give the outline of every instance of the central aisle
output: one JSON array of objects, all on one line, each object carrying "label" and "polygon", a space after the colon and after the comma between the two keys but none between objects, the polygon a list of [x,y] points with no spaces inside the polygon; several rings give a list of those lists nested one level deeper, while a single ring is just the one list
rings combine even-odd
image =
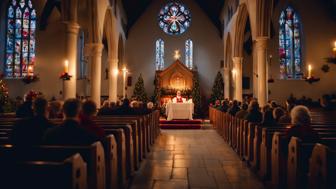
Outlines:
[{"label": "central aisle", "polygon": [[161,135],[156,142],[151,153],[135,176],[132,184],[131,189],[218,189],[216,188],[225,189],[262,189],[263,185],[236,155],[234,151],[230,148],[216,132],[215,130],[162,130]]}]

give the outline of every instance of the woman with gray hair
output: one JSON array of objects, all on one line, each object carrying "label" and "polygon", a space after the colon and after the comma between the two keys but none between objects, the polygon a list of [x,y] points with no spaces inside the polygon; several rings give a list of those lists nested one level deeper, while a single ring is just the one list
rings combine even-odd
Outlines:
[{"label": "woman with gray hair", "polygon": [[309,109],[305,106],[300,105],[295,107],[294,107],[291,112],[291,122],[292,126],[287,132],[287,137],[289,141],[293,136],[296,137],[300,138],[303,142],[309,142],[314,143],[319,141],[319,137],[317,132],[312,129],[311,124],[311,117]]}]

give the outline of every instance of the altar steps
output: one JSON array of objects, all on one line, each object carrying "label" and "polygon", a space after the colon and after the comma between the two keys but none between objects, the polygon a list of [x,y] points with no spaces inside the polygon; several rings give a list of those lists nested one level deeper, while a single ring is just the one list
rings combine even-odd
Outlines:
[{"label": "altar steps", "polygon": [[196,119],[198,120],[173,120],[169,121],[165,120],[160,120],[160,128],[163,129],[201,129],[202,127],[202,120]]}]

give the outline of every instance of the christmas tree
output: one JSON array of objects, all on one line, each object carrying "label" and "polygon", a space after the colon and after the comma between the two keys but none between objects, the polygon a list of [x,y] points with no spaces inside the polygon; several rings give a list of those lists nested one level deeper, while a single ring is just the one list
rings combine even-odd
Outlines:
[{"label": "christmas tree", "polygon": [[145,103],[147,102],[147,95],[145,91],[144,82],[142,76],[142,74],[140,74],[140,75],[137,82],[136,82],[133,93],[133,96],[136,100],[141,101]]},{"label": "christmas tree", "polygon": [[210,97],[210,102],[213,103],[217,100],[223,100],[224,98],[224,83],[222,75],[220,72],[218,72],[216,77],[214,83],[212,90],[211,99]]},{"label": "christmas tree", "polygon": [[3,109],[9,102],[8,89],[6,85],[1,76],[0,77],[0,113],[4,112],[4,109]]},{"label": "christmas tree", "polygon": [[200,86],[198,74],[197,72],[194,72],[193,77],[193,87],[191,93],[192,99],[194,104],[194,108],[196,110],[194,111],[195,117],[199,117],[202,116],[202,112],[201,95]]}]

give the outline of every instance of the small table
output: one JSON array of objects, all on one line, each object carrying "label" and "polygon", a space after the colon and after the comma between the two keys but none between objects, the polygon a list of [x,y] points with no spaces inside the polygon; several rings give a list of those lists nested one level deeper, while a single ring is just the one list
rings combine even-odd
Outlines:
[{"label": "small table", "polygon": [[192,120],[193,118],[194,108],[194,104],[192,103],[173,103],[171,102],[166,105],[166,110],[167,120],[169,121],[175,119],[185,119]]}]

